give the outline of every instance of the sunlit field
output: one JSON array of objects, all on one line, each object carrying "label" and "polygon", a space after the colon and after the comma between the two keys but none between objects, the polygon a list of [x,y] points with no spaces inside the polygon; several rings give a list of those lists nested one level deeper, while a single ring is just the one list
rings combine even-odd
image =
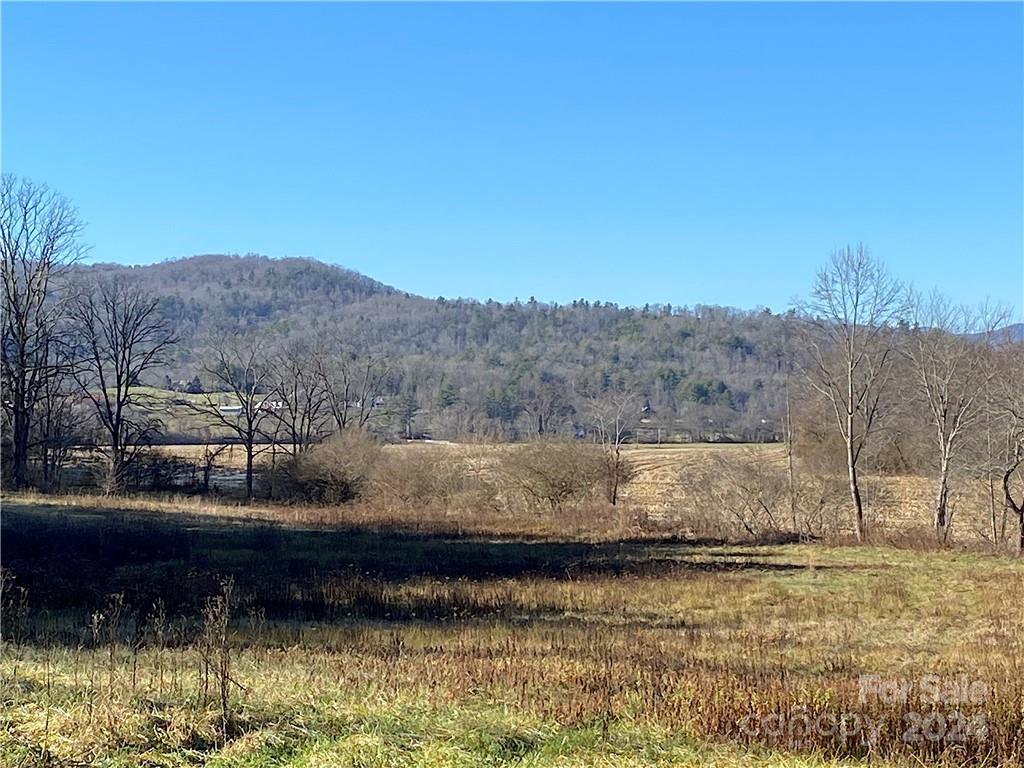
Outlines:
[{"label": "sunlit field", "polygon": [[[0,753],[4,765],[442,766],[449,765],[817,765],[868,760],[880,765],[1019,765],[1024,749],[1024,563],[980,554],[792,544],[757,546],[649,535],[624,537],[583,528],[574,536],[502,529],[500,520],[479,520],[461,535],[436,521],[407,526],[371,518],[327,525],[272,522],[274,507],[257,507],[263,520],[230,513],[229,506],[61,500],[16,495],[3,500],[4,632]],[[922,680],[944,685],[956,694],[936,700]],[[910,686],[902,701],[883,695],[888,683]]]},{"label": "sunlit field", "polygon": [[0,192],[0,768],[1024,768],[1024,341],[1021,114],[1024,3],[38,3],[2,1],[3,135]]},{"label": "sunlit field", "polygon": [[[665,445],[628,444],[623,447],[624,461],[636,470],[634,478],[622,491],[623,503],[633,511],[640,511],[651,525],[665,524],[676,533],[680,507],[686,505],[693,493],[680,473],[697,468],[705,468],[713,457],[747,458],[782,474],[786,469],[786,452],[783,444],[690,443]],[[905,545],[910,538],[933,541],[929,533],[934,483],[920,475],[886,475],[871,477],[865,492],[873,519],[876,538],[885,543]],[[212,486],[227,499],[221,513],[265,516],[259,508],[238,511],[230,497],[239,495],[244,485],[245,450],[241,445],[214,441],[207,443],[157,445],[154,450],[161,455],[199,465],[208,451],[224,447],[215,455]],[[964,481],[955,499],[958,510],[953,528],[955,541],[976,548],[989,547],[991,520],[990,488],[983,478]],[[413,441],[386,446],[384,452],[403,456],[428,455],[449,460],[485,473],[493,466],[498,456],[521,449],[514,444],[425,442]],[[525,519],[504,519],[500,525],[505,530],[541,532],[553,535],[565,530],[566,522],[529,516]],[[320,521],[351,517],[347,511],[290,508],[272,513],[271,518]],[[262,471],[288,455],[282,447],[265,446],[256,458],[257,471]],[[150,496],[120,503],[162,510],[168,505]],[[175,503],[175,508],[210,507],[214,502],[188,497]],[[414,524],[425,516],[424,510],[410,509],[401,515],[400,525]],[[182,481],[195,480],[196,470],[182,474]],[[846,480],[837,479],[840,494]],[[850,522],[843,515],[842,524]],[[395,518],[389,511],[385,517]]]}]

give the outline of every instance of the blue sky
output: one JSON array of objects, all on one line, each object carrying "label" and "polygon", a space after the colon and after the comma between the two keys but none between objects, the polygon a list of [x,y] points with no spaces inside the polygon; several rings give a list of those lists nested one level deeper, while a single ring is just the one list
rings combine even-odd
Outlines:
[{"label": "blue sky", "polygon": [[144,263],[205,252],[305,255],[347,266],[405,290],[435,296],[567,301],[579,297],[629,304],[660,302],[782,308],[810,285],[814,270],[839,245],[863,240],[899,274],[922,288],[937,286],[966,301],[996,299],[1022,310],[1024,289],[1024,17],[1021,4],[650,5],[54,4],[2,4],[2,163],[5,170],[46,182],[73,198],[86,222],[94,260]]}]

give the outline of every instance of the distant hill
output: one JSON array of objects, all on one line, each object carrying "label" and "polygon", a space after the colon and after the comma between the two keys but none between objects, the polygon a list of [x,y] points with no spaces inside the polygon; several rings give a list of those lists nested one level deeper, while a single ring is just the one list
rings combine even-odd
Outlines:
[{"label": "distant hill", "polygon": [[977,333],[969,335],[968,338],[981,340],[986,338],[994,338],[997,343],[1020,343],[1024,342],[1024,323],[1018,323],[1009,325],[994,331],[990,337],[988,333]]},{"label": "distant hill", "polygon": [[213,315],[247,323],[272,322],[288,315],[304,304],[352,304],[374,296],[396,294],[395,289],[350,270],[310,259],[294,258],[274,259],[256,255],[199,255],[145,266],[127,266],[112,264],[96,264],[83,268],[90,272],[116,274],[144,286],[169,300],[169,308],[177,318],[183,311],[186,322],[199,321]]},{"label": "distant hill", "polygon": [[1024,343],[1024,323],[1017,323],[1006,327],[1000,330],[997,335],[1001,338],[1012,343]]},{"label": "distant hill", "polygon": [[307,259],[272,259],[262,256],[204,255],[146,266],[93,265],[80,268],[87,273],[116,274],[159,295],[183,338],[172,365],[153,378],[188,379],[200,371],[198,342],[204,335],[239,329],[257,332],[267,339],[268,351],[281,342],[319,341],[386,358],[393,369],[384,394],[391,403],[416,411],[417,428],[442,437],[477,435],[512,438],[532,432],[541,415],[550,428],[572,429],[583,395],[614,386],[634,390],[644,402],[647,431],[667,437],[762,439],[774,434],[782,411],[781,318],[765,310],[745,311],[712,306],[622,308],[606,302],[581,299],[565,305],[423,298],[392,288],[353,271]]}]

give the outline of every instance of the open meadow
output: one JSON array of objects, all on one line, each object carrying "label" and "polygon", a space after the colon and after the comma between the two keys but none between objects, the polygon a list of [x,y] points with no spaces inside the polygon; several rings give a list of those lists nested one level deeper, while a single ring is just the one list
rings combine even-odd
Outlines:
[{"label": "open meadow", "polygon": [[2,3],[3,170],[0,176],[0,768],[1024,768],[1024,231],[1021,227],[1024,3],[249,2],[222,3]]},{"label": "open meadow", "polygon": [[[624,536],[613,521],[592,520],[558,536],[558,520],[537,519],[528,528],[491,518],[451,521],[354,516],[318,523],[266,504],[249,508],[203,501],[9,495],[3,499],[4,605],[0,761],[5,765],[427,766],[830,765],[1021,765],[1024,748],[1024,563],[983,554],[815,544],[734,544],[653,533]],[[903,699],[884,696],[885,686],[906,686]],[[929,683],[949,694],[930,695]]]},{"label": "open meadow", "polygon": [[[660,524],[674,533],[702,536],[708,532],[685,524],[682,508],[715,500],[720,507],[727,501],[694,492],[706,489],[707,485],[724,481],[719,470],[735,461],[742,467],[754,463],[777,482],[786,472],[786,448],[780,443],[679,443],[675,444],[625,444],[622,458],[633,474],[631,480],[622,490],[622,502],[629,516],[641,515],[651,527]],[[918,474],[874,475],[866,480],[864,493],[876,540],[900,545],[917,538],[932,539],[929,528],[934,483]],[[245,450],[241,445],[214,441],[207,443],[156,445],[157,454],[185,462],[178,476],[185,483],[195,480],[201,464],[210,451],[216,451],[211,478],[212,487],[226,496],[238,495],[244,487]],[[471,473],[493,474],[501,456],[515,454],[522,446],[504,444],[409,441],[384,447],[384,453],[416,464],[416,458],[449,463]],[[976,547],[991,546],[993,522],[990,489],[983,477],[965,482],[953,497],[958,511],[951,528],[959,542]],[[843,497],[844,478],[830,475],[831,486],[818,491],[820,497],[829,496],[828,503],[840,502],[832,520],[818,520],[818,527],[807,532],[816,537],[827,527],[832,534],[852,533]],[[529,514],[525,518],[504,520],[504,525],[522,531],[556,533],[565,528],[565,519],[554,522]],[[288,455],[280,446],[263,446],[256,460],[257,473],[263,473]],[[326,516],[318,509],[288,510],[284,514],[322,521]],[[736,489],[756,496],[764,477]],[[403,524],[413,523],[423,515],[422,510],[406,510]],[[798,472],[805,476],[811,470],[798,466]]]}]

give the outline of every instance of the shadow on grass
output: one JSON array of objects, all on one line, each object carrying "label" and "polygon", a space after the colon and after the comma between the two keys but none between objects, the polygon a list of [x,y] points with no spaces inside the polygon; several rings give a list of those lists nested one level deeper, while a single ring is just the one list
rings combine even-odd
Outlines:
[{"label": "shadow on grass", "polygon": [[[557,581],[628,577],[658,578],[729,572],[801,570],[804,566],[761,558],[756,548],[712,548],[722,542],[635,539],[611,542],[541,541],[420,534],[364,529],[313,530],[219,518],[66,507],[11,500],[2,504],[2,564],[18,589],[24,587],[29,614],[51,616],[49,634],[54,640],[80,638],[81,630],[57,630],[56,615],[69,627],[84,627],[91,612],[102,609],[111,594],[123,594],[126,614],[135,616],[138,627],[159,599],[170,616],[197,619],[207,597],[219,591],[221,578],[232,577],[247,609],[271,620],[327,621],[361,619],[441,621],[522,613],[512,579],[536,578]],[[562,610],[541,600],[529,606],[540,614]],[[399,589],[420,580],[437,582],[413,589]]]}]

